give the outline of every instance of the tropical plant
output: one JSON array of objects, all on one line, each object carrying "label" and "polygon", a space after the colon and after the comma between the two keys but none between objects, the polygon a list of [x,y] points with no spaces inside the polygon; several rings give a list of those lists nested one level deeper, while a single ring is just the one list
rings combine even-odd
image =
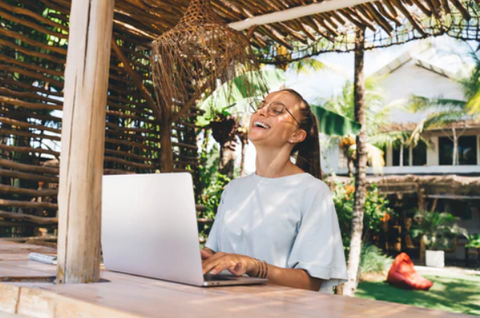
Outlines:
[{"label": "tropical plant", "polygon": [[362,246],[361,260],[360,267],[360,271],[362,274],[373,273],[382,273],[386,271],[390,267],[393,262],[392,258],[384,254],[381,249],[374,245],[366,244]]},{"label": "tropical plant", "polygon": [[480,248],[480,234],[473,234],[468,237],[468,243],[464,246],[467,248]]},{"label": "tropical plant", "polygon": [[[476,62],[476,64],[469,76],[457,80],[464,92],[465,100],[448,99],[440,98],[429,98],[415,95],[410,98],[410,103],[407,108],[412,112],[416,113],[421,112],[428,112],[425,118],[418,123],[406,144],[416,146],[424,131],[433,128],[443,128],[450,124],[478,118],[480,114],[480,59],[476,54],[472,54]],[[451,134],[446,134],[453,143],[452,165],[458,165],[458,140],[465,130],[459,132],[455,126],[451,124]]]},{"label": "tropical plant", "polygon": [[428,250],[443,250],[450,249],[458,236],[462,235],[468,238],[468,231],[454,223],[458,218],[447,212],[440,212],[421,210],[416,210],[414,217],[415,223],[411,231],[413,239],[417,238]]},{"label": "tropical plant", "polygon": [[[376,184],[371,184],[366,194],[366,198],[364,206],[364,224],[362,236],[362,240],[364,243],[368,242],[371,236],[381,231],[381,224],[387,221],[394,215],[394,211],[389,206],[389,202],[388,198],[380,193]],[[344,246],[344,250],[348,251],[350,244],[350,240],[352,221],[355,189],[353,177],[352,177],[347,185],[335,179],[335,187],[332,194],[339,221]]]},{"label": "tropical plant", "polygon": [[[213,144],[212,148],[208,148],[208,143],[204,143],[201,148],[199,170],[199,179],[195,184],[195,190],[198,204],[205,206],[205,210],[198,215],[199,218],[203,218],[209,220],[213,220],[215,217],[222,193],[226,185],[231,179],[219,172],[219,164],[220,158],[219,153],[218,144]],[[208,233],[209,233],[211,222],[206,223],[199,223],[199,229],[200,237],[206,238]],[[204,136],[204,141],[208,141],[208,136]],[[208,130],[203,132],[208,135]]]},{"label": "tropical plant", "polygon": [[[368,137],[367,148],[367,157],[369,165],[373,167],[376,172],[380,172],[385,163],[383,157],[383,148],[396,143],[404,143],[408,138],[408,134],[403,132],[387,132],[382,129],[389,123],[389,114],[393,107],[402,107],[396,104],[385,105],[383,98],[383,93],[379,85],[379,78],[370,77],[365,80],[366,129]],[[341,94],[334,96],[327,100],[321,101],[321,107],[345,117],[354,120],[354,90],[353,83],[347,81],[343,87]],[[348,174],[353,174],[353,164],[356,154],[356,142],[353,134],[340,136],[331,136],[324,142],[324,147],[332,147],[338,144],[347,160]]]}]

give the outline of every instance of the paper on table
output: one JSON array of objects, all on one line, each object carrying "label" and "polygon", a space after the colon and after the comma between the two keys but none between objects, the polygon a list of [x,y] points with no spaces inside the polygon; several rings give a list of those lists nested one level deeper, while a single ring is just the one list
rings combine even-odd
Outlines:
[{"label": "paper on table", "polygon": [[28,257],[31,260],[53,265],[57,265],[57,256],[53,255],[47,255],[36,253],[30,253]]}]

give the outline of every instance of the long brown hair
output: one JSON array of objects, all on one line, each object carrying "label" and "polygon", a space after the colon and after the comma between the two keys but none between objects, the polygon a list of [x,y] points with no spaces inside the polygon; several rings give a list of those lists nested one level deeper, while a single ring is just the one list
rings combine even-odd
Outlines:
[{"label": "long brown hair", "polygon": [[301,119],[300,120],[300,128],[306,131],[307,135],[305,139],[300,143],[296,143],[290,154],[296,158],[296,165],[304,171],[309,173],[322,181],[319,135],[318,126],[316,117],[313,113],[309,104],[298,92],[292,89],[283,89],[279,91],[289,92],[294,96],[300,104]]}]

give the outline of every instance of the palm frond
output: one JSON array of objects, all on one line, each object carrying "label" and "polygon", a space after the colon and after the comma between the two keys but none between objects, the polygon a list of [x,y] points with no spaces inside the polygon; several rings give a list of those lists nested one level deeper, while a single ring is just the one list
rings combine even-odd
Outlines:
[{"label": "palm frond", "polygon": [[312,72],[326,71],[325,70],[333,71],[337,73],[343,73],[341,67],[331,64],[325,63],[317,59],[313,58],[305,58],[300,60],[289,63],[289,70],[296,72],[297,75],[301,73],[309,74]]},{"label": "palm frond", "polygon": [[467,103],[466,108],[468,112],[468,114],[476,118],[480,117],[480,90],[478,90],[478,91]]},{"label": "palm frond", "polygon": [[[367,152],[367,156],[368,164],[372,167],[375,174],[382,174],[383,172],[383,168],[385,165],[384,154],[383,150],[382,150],[370,143],[367,143],[366,146]],[[348,156],[354,158],[356,157],[356,150],[357,148],[355,143],[354,145],[350,146],[348,150]]]},{"label": "palm frond", "polygon": [[417,125],[411,134],[409,138],[405,144],[407,146],[411,146],[415,147],[420,139],[421,135],[424,131],[425,125],[426,120],[421,120]]},{"label": "palm frond", "polygon": [[410,99],[410,104],[409,102],[408,109],[412,112],[417,112],[421,111],[430,110],[433,108],[442,108],[447,107],[451,108],[464,109],[466,105],[465,101],[453,99],[431,98],[424,97],[422,96],[412,95]]},{"label": "palm frond", "polygon": [[480,90],[480,59],[475,55],[477,54],[472,54],[476,62],[475,66],[471,72],[469,76],[463,79],[459,80],[459,82],[462,86],[465,95],[468,100],[472,99],[473,98],[477,95]]},{"label": "palm frond", "polygon": [[394,131],[390,132],[383,132],[379,133],[369,136],[369,142],[377,147],[381,148],[392,147],[397,143],[403,143],[409,138],[409,134],[408,132],[400,131]]},{"label": "palm frond", "polygon": [[469,117],[462,111],[451,111],[443,111],[432,113],[428,115],[424,122],[424,128],[425,130],[430,128],[441,127],[453,122],[455,122],[467,119]]}]

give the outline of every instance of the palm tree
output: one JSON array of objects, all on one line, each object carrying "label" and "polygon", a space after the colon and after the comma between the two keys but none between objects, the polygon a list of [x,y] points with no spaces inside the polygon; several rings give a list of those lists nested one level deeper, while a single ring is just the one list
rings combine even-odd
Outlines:
[{"label": "palm tree", "polygon": [[[461,122],[465,123],[465,120],[478,119],[480,112],[480,59],[473,53],[476,64],[468,77],[457,80],[461,85],[464,92],[465,100],[434,98],[430,98],[419,96],[412,96],[408,108],[412,112],[430,111],[424,119],[418,123],[406,144],[416,146],[421,135],[424,131],[433,128],[442,128],[452,123]],[[451,134],[446,134],[453,143],[452,165],[458,165],[458,140],[465,130],[458,132],[456,125],[451,125]]]},{"label": "palm tree", "polygon": [[[399,107],[399,105],[393,104],[385,105],[383,98],[383,93],[379,85],[379,78],[370,77],[365,80],[366,130],[368,137],[368,141],[366,146],[367,152],[368,163],[373,167],[375,172],[380,172],[385,163],[383,157],[383,149],[398,143],[403,144],[407,142],[409,138],[409,134],[404,132],[388,132],[383,129],[389,122],[389,114],[393,107]],[[347,81],[343,87],[341,93],[321,103],[321,107],[353,120],[354,116],[354,90],[353,83]],[[347,159],[348,173],[353,175],[353,164],[356,154],[356,144],[354,134],[349,135],[329,136],[324,146],[331,147],[339,145],[344,154]]]},{"label": "palm tree", "polygon": [[420,259],[425,260],[425,249],[434,250],[447,250],[455,246],[458,235],[468,238],[468,233],[466,229],[454,224],[454,222],[460,219],[452,215],[452,214],[444,212],[438,212],[422,210],[417,210],[414,216],[416,222],[411,231],[413,238],[420,238]]}]

